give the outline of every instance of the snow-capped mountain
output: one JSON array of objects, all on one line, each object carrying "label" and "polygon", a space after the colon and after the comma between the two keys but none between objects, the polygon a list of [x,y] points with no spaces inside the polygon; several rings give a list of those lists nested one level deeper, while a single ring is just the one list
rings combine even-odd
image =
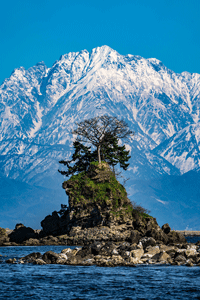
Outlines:
[{"label": "snow-capped mountain", "polygon": [[65,54],[49,68],[42,62],[27,70],[22,67],[14,70],[10,77],[4,81],[0,88],[0,120],[1,124],[0,139],[0,163],[3,176],[30,184],[44,187],[59,188],[63,179],[57,171],[59,167],[58,160],[69,158],[72,152],[72,142],[74,137],[70,133],[76,122],[99,115],[107,114],[123,118],[136,135],[125,144],[131,152],[130,166],[126,176],[134,180],[147,180],[167,175],[179,175],[200,167],[199,151],[200,119],[199,111],[200,103],[200,75],[185,72],[178,74],[170,70],[155,58],[145,59],[139,56],[131,55],[121,55],[107,46],[94,48],[91,52],[84,51]]}]

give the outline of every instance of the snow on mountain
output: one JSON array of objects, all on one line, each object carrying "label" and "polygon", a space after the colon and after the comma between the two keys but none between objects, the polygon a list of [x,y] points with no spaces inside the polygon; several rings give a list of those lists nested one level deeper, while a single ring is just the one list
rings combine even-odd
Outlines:
[{"label": "snow on mountain", "polygon": [[[136,177],[146,172],[150,177],[165,173],[172,174],[176,170],[166,162],[162,157],[176,167],[178,165],[166,156],[150,151],[178,132],[191,124],[199,122],[198,110],[199,104],[200,76],[196,74],[183,73],[177,74],[167,68],[157,59],[145,59],[141,57],[132,55],[121,55],[107,46],[94,48],[90,53],[86,50],[79,52],[65,54],[48,69],[43,62],[27,70],[21,68],[14,70],[10,78],[5,80],[0,89],[1,101],[1,143],[12,143],[12,155],[29,155],[35,151],[37,145],[42,146],[45,153],[48,146],[50,153],[46,156],[55,156],[52,145],[66,145],[69,152],[59,152],[58,159],[64,156],[68,158],[72,139],[70,132],[76,122],[83,119],[106,113],[124,118],[136,133],[134,140],[130,143],[135,156],[132,170]],[[33,154],[27,165],[21,164],[25,173],[30,172],[24,169],[30,169],[33,160],[37,161],[34,165],[43,164],[47,161],[39,159],[42,150]],[[13,172],[13,168],[6,166],[2,160],[3,168],[7,170],[7,175],[13,173],[12,177],[18,177]],[[19,149],[17,137],[21,143],[27,142],[29,146]],[[157,161],[158,168],[154,168],[151,161]],[[25,181],[29,181],[26,175],[22,176]],[[183,173],[184,167],[178,167]],[[15,141],[7,142],[15,137]],[[6,165],[13,163],[9,163],[6,157]],[[39,172],[36,166],[35,173]],[[5,156],[5,150],[1,153]],[[141,163],[141,155],[144,163]],[[13,161],[13,157],[9,158]]]},{"label": "snow on mountain", "polygon": [[178,175],[200,167],[199,152],[199,131],[200,117],[199,113],[200,101],[200,75],[186,72],[177,74],[166,67],[158,60],[154,58],[146,59],[136,55],[121,55],[116,51],[107,46],[94,48],[90,53],[86,50],[78,52],[73,52],[63,55],[48,69],[42,61],[26,71],[23,67],[14,70],[10,77],[4,81],[0,88],[0,162],[2,173],[9,178],[35,185],[56,187],[61,184],[63,179],[57,171],[59,167],[58,160],[69,158],[72,152],[72,143],[74,138],[70,133],[76,122],[99,115],[107,114],[123,118],[135,133],[134,137],[127,142],[127,146],[131,151],[130,167],[127,176],[133,179],[150,179],[165,175]]},{"label": "snow on mountain", "polygon": [[162,143],[154,149],[154,153],[160,155],[170,162],[179,169],[182,174],[186,172],[194,169],[199,167],[200,165],[200,123],[196,123],[198,124],[193,124],[186,127],[175,134],[173,136]]}]

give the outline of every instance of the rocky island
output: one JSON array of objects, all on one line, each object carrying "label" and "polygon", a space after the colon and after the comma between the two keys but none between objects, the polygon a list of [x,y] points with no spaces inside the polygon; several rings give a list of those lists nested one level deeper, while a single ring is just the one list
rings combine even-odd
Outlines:
[{"label": "rocky island", "polygon": [[[125,188],[118,182],[108,164],[104,162],[100,164],[94,161],[90,166],[87,172],[82,172],[77,175],[72,176],[69,180],[64,182],[63,186],[69,198],[69,206],[59,214],[55,212],[45,218],[41,223],[42,227],[42,231],[35,231],[20,224],[8,235],[4,232],[4,236],[0,240],[1,245],[58,245],[81,246],[74,249],[66,248],[59,254],[49,251],[44,254],[34,253],[20,259],[19,263],[47,264],[52,263],[62,264],[112,266],[120,265],[131,266],[135,266],[135,264],[173,264],[177,265],[184,264],[189,266],[196,265],[200,265],[200,243],[192,244],[188,244],[184,236],[180,233],[171,230],[168,224],[164,224],[161,229],[157,223],[156,219],[146,213],[145,209],[132,204],[128,198]],[[7,263],[16,263],[13,259],[7,259]]]}]

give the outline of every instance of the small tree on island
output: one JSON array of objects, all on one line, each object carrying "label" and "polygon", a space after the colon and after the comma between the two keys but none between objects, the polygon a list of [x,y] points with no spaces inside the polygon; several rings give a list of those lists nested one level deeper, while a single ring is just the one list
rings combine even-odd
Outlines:
[{"label": "small tree on island", "polygon": [[118,139],[125,139],[129,136],[133,134],[133,133],[128,127],[127,123],[123,120],[119,120],[115,117],[110,116],[106,115],[103,115],[83,121],[75,124],[78,126],[77,129],[73,130],[72,133],[77,135],[77,141],[81,142],[90,143],[94,146],[95,146],[98,154],[98,162],[101,163],[101,149],[102,145],[105,145],[108,141],[109,143],[109,138],[114,137]]},{"label": "small tree on island", "polygon": [[[108,164],[112,166],[114,172],[114,166],[119,163],[122,168],[125,170],[129,167],[128,161],[130,158],[128,150],[125,150],[125,146],[118,146],[119,139],[126,139],[130,136],[134,134],[128,127],[127,122],[119,120],[115,117],[105,115],[86,120],[76,124],[78,125],[77,129],[72,131],[72,133],[77,135],[77,139],[73,144],[75,151],[72,157],[72,161],[66,161],[62,160],[58,162],[68,167],[68,171],[62,171],[58,170],[61,174],[67,176],[87,170],[89,166],[92,161],[97,161],[101,164],[101,158],[107,162]],[[91,144],[96,147],[96,150],[92,152],[90,147],[85,146],[81,143],[91,143]]]}]

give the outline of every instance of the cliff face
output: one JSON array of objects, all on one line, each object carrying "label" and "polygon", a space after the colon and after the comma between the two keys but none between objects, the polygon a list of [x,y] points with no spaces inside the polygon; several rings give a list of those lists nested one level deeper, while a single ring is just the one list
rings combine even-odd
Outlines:
[{"label": "cliff face", "polygon": [[131,203],[127,196],[126,190],[116,179],[108,164],[104,163],[100,164],[96,163],[92,163],[87,173],[83,172],[77,175],[72,176],[69,180],[63,183],[63,187],[69,197],[69,207],[61,218],[55,211],[51,216],[47,216],[41,223],[44,232],[49,233],[56,232],[69,232],[72,227],[78,226],[82,228],[87,228],[99,225],[106,226],[117,226],[123,224],[130,225],[131,227],[133,220],[133,208]]}]

